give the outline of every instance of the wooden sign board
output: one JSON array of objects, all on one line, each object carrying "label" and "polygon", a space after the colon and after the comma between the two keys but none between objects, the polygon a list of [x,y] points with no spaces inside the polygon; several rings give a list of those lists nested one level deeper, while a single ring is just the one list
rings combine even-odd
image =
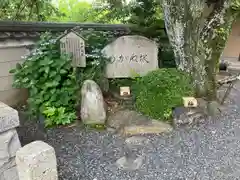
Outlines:
[{"label": "wooden sign board", "polygon": [[182,98],[183,100],[184,107],[191,108],[199,106],[198,105],[197,99],[193,97],[184,97]]},{"label": "wooden sign board", "polygon": [[120,87],[120,96],[130,96],[130,87]]},{"label": "wooden sign board", "polygon": [[71,55],[72,57],[72,63],[73,67],[86,67],[86,63],[85,48],[85,42],[83,38],[79,35],[73,31],[70,32],[64,35],[60,38],[60,45],[61,53],[66,53]]}]

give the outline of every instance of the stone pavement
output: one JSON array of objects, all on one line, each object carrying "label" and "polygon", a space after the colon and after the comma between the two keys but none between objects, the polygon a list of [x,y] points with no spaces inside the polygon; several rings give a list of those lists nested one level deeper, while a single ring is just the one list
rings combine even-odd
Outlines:
[{"label": "stone pavement", "polygon": [[158,136],[145,136],[128,138],[124,138],[111,132],[92,130],[78,127],[49,129],[45,131],[33,123],[27,122],[23,126],[18,129],[20,138],[23,144],[28,143],[33,140],[40,139],[44,140],[54,147],[57,155],[59,175],[59,180],[196,180],[235,180],[240,179],[240,90],[240,84],[239,82],[231,95],[231,100],[228,101],[224,111],[221,116],[210,120],[201,125],[190,128],[181,128],[173,130],[172,133]]}]

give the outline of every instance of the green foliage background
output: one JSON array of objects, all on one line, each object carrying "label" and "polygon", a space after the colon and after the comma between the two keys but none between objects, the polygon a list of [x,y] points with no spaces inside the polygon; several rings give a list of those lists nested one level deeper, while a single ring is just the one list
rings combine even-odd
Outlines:
[{"label": "green foliage background", "polygon": [[17,20],[24,21],[48,21],[51,17],[52,16],[57,16],[61,17],[61,12],[53,5],[52,0],[1,0],[0,5],[0,19],[3,20],[12,20],[19,21]]},{"label": "green foliage background", "polygon": [[[72,115],[75,110],[76,98],[77,100],[76,92],[78,88],[75,74],[76,70],[71,66],[71,59],[67,55],[61,56],[59,48],[59,44],[57,40],[47,33],[42,36],[41,39],[37,44],[35,50],[32,51],[30,55],[26,57],[24,62],[22,65],[18,64],[16,68],[9,72],[14,73],[14,81],[13,86],[17,88],[25,88],[29,90],[28,107],[29,113],[36,116],[37,115],[44,114],[48,117],[44,123],[48,126],[71,123],[77,117]],[[55,117],[59,115],[59,113],[66,114],[66,119],[62,120]],[[48,116],[52,113],[52,117]],[[48,115],[46,114],[48,111]]]}]

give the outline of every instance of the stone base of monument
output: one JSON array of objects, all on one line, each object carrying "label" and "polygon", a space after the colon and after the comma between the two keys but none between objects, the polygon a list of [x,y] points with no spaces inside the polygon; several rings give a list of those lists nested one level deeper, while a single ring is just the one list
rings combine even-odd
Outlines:
[{"label": "stone base of monument", "polygon": [[134,106],[135,101],[135,97],[132,95],[122,96],[118,93],[120,92],[116,92],[112,91],[111,94],[113,97],[114,98],[119,102],[120,102],[120,104],[127,108],[131,108],[130,109]]},{"label": "stone base of monument", "polygon": [[21,147],[17,132],[15,128],[19,126],[19,119],[18,112],[12,108],[1,102],[0,103],[0,180],[19,180],[18,175],[15,163],[15,157],[16,153]]},{"label": "stone base of monument", "polygon": [[149,134],[155,134],[168,133],[172,131],[172,126],[167,123],[162,122],[158,120],[150,119],[150,118],[139,113],[135,111],[127,109],[123,109],[123,110],[118,111],[109,115],[107,122],[107,126],[114,129],[119,133],[124,136],[144,135]]},{"label": "stone base of monument", "polygon": [[200,108],[193,108],[181,107],[177,107],[173,109],[173,123],[175,127],[185,126],[189,126],[196,125],[203,123],[207,118],[207,116],[204,111]]}]

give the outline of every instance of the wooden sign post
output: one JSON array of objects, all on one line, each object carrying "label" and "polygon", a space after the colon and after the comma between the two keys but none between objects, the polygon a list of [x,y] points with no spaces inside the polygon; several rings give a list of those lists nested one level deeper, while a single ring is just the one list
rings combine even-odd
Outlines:
[{"label": "wooden sign post", "polygon": [[73,31],[69,31],[71,32],[66,33],[59,38],[60,42],[60,47],[62,55],[63,53],[70,54],[72,57],[72,63],[73,67],[86,67],[86,63],[85,48],[85,42],[83,38],[80,35]]}]

